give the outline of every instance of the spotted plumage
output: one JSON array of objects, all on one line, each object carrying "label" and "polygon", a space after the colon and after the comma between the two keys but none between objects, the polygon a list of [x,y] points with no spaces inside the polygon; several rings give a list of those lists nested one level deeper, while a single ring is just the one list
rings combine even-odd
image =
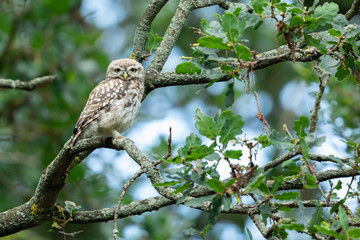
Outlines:
[{"label": "spotted plumage", "polygon": [[71,146],[75,145],[78,139],[87,138],[94,136],[115,137],[121,137],[120,133],[126,131],[132,124],[139,110],[144,89],[144,70],[141,64],[132,59],[120,59],[111,62],[107,70],[106,79],[101,82],[93,89],[85,106],[76,124],[71,142]]}]

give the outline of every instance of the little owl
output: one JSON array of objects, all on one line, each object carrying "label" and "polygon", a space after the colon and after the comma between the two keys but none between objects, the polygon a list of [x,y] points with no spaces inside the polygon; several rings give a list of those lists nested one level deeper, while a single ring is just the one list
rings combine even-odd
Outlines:
[{"label": "little owl", "polygon": [[132,124],[139,110],[144,89],[144,70],[141,64],[135,60],[131,59],[120,59],[112,61],[107,70],[106,79],[101,82],[94,88],[90,94],[87,102],[76,124],[73,134],[71,142],[72,147],[76,144],[77,140],[94,136],[98,136],[120,138],[120,134],[128,129]]}]

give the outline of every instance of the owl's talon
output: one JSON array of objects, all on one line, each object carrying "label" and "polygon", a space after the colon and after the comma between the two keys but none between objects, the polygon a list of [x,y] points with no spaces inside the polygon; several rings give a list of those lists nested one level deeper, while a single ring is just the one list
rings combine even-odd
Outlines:
[{"label": "owl's talon", "polygon": [[116,136],[112,138],[112,141],[113,145],[116,145],[117,140],[124,139],[125,139],[125,137],[120,135],[118,136]]}]

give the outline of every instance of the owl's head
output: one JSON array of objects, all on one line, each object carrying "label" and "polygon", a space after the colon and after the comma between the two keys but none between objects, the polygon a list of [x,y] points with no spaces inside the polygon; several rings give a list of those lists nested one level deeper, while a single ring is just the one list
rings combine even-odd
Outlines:
[{"label": "owl's head", "polygon": [[123,80],[130,81],[136,79],[144,80],[144,69],[142,65],[140,63],[133,59],[119,59],[117,60],[112,61],[107,70],[106,78],[108,79],[115,78],[119,78]]}]

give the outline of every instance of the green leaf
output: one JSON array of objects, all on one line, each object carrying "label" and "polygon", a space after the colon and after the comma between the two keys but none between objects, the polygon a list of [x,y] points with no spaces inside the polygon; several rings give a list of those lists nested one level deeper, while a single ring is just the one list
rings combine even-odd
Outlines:
[{"label": "green leaf", "polygon": [[225,94],[226,98],[225,96],[225,105],[226,107],[230,107],[234,102],[235,94],[234,87],[234,83],[232,82],[228,84],[228,86],[227,90]]},{"label": "green leaf", "polygon": [[280,228],[281,228],[289,230],[301,231],[305,229],[305,226],[302,224],[298,224],[294,223],[290,224],[283,224],[283,222],[280,226]]},{"label": "green leaf", "polygon": [[152,185],[156,187],[157,186],[164,186],[168,187],[169,186],[173,186],[177,184],[183,182],[181,181],[169,181],[171,182],[156,183],[155,183]]},{"label": "green leaf", "polygon": [[310,173],[306,173],[304,179],[304,187],[308,189],[311,188],[309,189],[313,188],[317,188],[318,187],[316,183],[317,179],[311,174]]},{"label": "green leaf", "polygon": [[157,48],[161,42],[162,41],[162,37],[159,37],[157,33],[154,34],[152,30],[152,28],[149,32],[148,39],[146,45],[146,49],[151,55],[152,53],[152,51],[157,49]]},{"label": "green leaf", "polygon": [[308,160],[310,157],[310,149],[306,142],[304,138],[300,138],[299,140],[301,151],[305,159]]},{"label": "green leaf", "polygon": [[317,137],[315,133],[309,133],[305,138],[306,143],[310,146],[308,147],[314,147],[314,146],[318,147],[322,145],[326,140],[326,136]]},{"label": "green leaf", "polygon": [[337,184],[334,188],[334,189],[339,190],[342,188],[342,183],[339,179],[337,183]]},{"label": "green leaf", "polygon": [[282,201],[295,199],[300,196],[300,193],[296,192],[285,192],[279,195],[274,195],[274,197],[276,200],[280,200]]},{"label": "green leaf", "polygon": [[75,206],[77,205],[73,202],[71,201],[65,201],[65,209],[70,215],[74,214],[77,210],[81,209],[81,208],[80,204],[79,206]]},{"label": "green leaf", "polygon": [[338,14],[333,20],[333,22],[331,23],[334,29],[338,30],[342,32],[346,29],[344,28],[349,25],[349,23],[345,16],[342,14]]},{"label": "green leaf", "polygon": [[261,145],[262,148],[267,148],[265,147],[271,146],[272,143],[271,142],[267,135],[265,135],[261,134],[259,137],[255,137],[254,140],[258,141]]},{"label": "green leaf", "polygon": [[330,236],[332,236],[338,239],[342,239],[346,240],[347,238],[344,236],[331,229],[330,227],[323,225],[320,226],[318,225],[313,226],[319,231]]},{"label": "green leaf", "polygon": [[287,11],[287,7],[291,7],[293,5],[290,5],[284,2],[282,2],[275,5],[275,7],[281,12],[285,12]]},{"label": "green leaf", "polygon": [[225,196],[223,196],[222,201],[222,205],[224,210],[227,211],[229,210],[232,204],[232,202],[231,198],[229,198]]},{"label": "green leaf", "polygon": [[203,145],[202,146],[201,142],[200,138],[193,133],[192,133],[187,137],[186,141],[186,145],[183,147],[179,148],[178,153],[179,156],[187,160],[194,160],[201,159],[213,153],[214,151],[213,146],[207,147],[209,146]]},{"label": "green leaf", "polygon": [[251,53],[250,49],[244,45],[242,44],[240,45],[235,45],[235,49],[236,55],[238,59],[241,59],[245,61],[250,61],[253,56]]},{"label": "green leaf", "polygon": [[251,3],[251,5],[254,10],[256,14],[261,15],[263,14],[264,10],[264,8],[267,4],[265,0],[252,0]]},{"label": "green leaf", "polygon": [[214,199],[216,195],[215,194],[211,194],[213,195],[206,196],[195,198],[191,198],[190,200],[185,202],[184,205],[188,207],[200,207],[204,205],[204,202],[214,201],[212,200]]},{"label": "green leaf", "polygon": [[340,63],[338,67],[337,66],[337,71],[335,75],[336,78],[340,81],[344,79],[349,75],[350,75],[350,71],[349,68],[346,67],[345,70],[342,64]]},{"label": "green leaf", "polygon": [[219,132],[218,127],[214,121],[213,118],[210,117],[205,115],[204,114],[200,109],[196,109],[195,116],[196,121],[195,126],[198,130],[200,134],[207,137],[212,140],[215,140],[218,133]]},{"label": "green leaf", "polygon": [[219,49],[229,50],[232,48],[229,46],[225,43],[223,41],[220,37],[206,36],[205,36],[198,39],[199,46],[210,48]]},{"label": "green leaf", "polygon": [[282,164],[283,168],[284,168],[290,171],[292,175],[293,174],[297,174],[301,172],[301,168],[298,166],[297,166],[295,161],[293,160],[288,160],[286,161]]},{"label": "green leaf", "polygon": [[279,207],[278,208],[279,211],[291,212],[292,210],[292,208],[283,206],[281,206]]},{"label": "green leaf", "polygon": [[197,109],[195,115],[196,122],[195,127],[199,130],[200,134],[207,137],[212,140],[215,140],[217,136],[220,136],[219,142],[223,144],[225,148],[230,140],[234,139],[238,135],[242,133],[242,127],[244,124],[240,115],[236,115],[234,116],[231,110],[227,110],[220,113],[219,116],[214,119],[208,116],[204,115],[201,110]]},{"label": "green leaf", "polygon": [[215,224],[218,216],[221,212],[221,208],[224,196],[216,196],[213,201],[210,206],[211,206],[211,209],[209,215],[209,223],[211,224]]},{"label": "green leaf", "polygon": [[246,227],[246,232],[250,240],[253,240],[253,237],[251,231],[247,228]]},{"label": "green leaf", "polygon": [[312,5],[313,6],[309,7],[308,12],[310,12],[314,11],[319,2],[319,0],[315,0]]},{"label": "green leaf", "polygon": [[303,17],[299,16],[300,15],[297,15],[293,16],[290,20],[290,26],[293,27],[298,26],[303,24]]},{"label": "green leaf", "polygon": [[346,199],[343,199],[341,200],[335,204],[331,207],[330,212],[332,214],[336,212],[340,206],[344,204]]},{"label": "green leaf", "polygon": [[313,37],[309,35],[304,33],[304,38],[307,45],[316,47],[320,52],[321,54],[325,55],[327,52],[326,45],[321,43],[318,39],[314,38]]},{"label": "green leaf", "polygon": [[203,29],[203,31],[209,35],[216,37],[222,38],[221,39],[225,42],[229,41],[228,40],[226,34],[223,30],[221,24],[217,21],[212,21],[209,23],[207,23],[205,19],[202,19],[201,21],[201,25]]},{"label": "green leaf", "polygon": [[265,176],[261,173],[259,175],[258,173],[255,177],[251,178],[250,182],[249,183],[247,189],[248,187],[248,192],[250,192],[258,188],[263,181],[265,180]]},{"label": "green leaf", "polygon": [[260,208],[259,208],[263,223],[266,225],[267,224],[267,220],[268,216],[272,215],[272,211],[271,209],[270,202],[268,202],[266,203],[261,205]]},{"label": "green leaf", "polygon": [[242,155],[242,150],[227,150],[226,152],[225,150],[224,156],[229,158],[236,159],[240,159],[240,158]]},{"label": "green leaf", "polygon": [[332,2],[330,3],[326,2],[321,6],[316,7],[316,8],[313,15],[312,16],[318,19],[318,24],[322,26],[328,24],[332,23],[334,19],[337,15],[339,10],[339,8],[337,4]]},{"label": "green leaf", "polygon": [[208,224],[208,226],[207,224],[201,232],[201,235],[203,239],[206,239],[206,234],[209,233],[207,232],[211,230],[212,226],[212,224]]},{"label": "green leaf", "polygon": [[221,23],[223,30],[225,31],[230,42],[234,43],[239,41],[241,36],[242,36],[245,26],[245,24],[243,24],[247,22],[242,21],[242,24],[239,24],[238,18],[232,13],[226,12],[221,18],[222,22]]},{"label": "green leaf", "polygon": [[206,180],[206,182],[209,187],[210,188],[219,193],[223,193],[225,191],[225,187],[220,180],[212,178],[213,179],[210,179]]},{"label": "green leaf", "polygon": [[275,176],[272,178],[275,180],[271,187],[271,193],[274,194],[279,188],[282,184],[284,177],[285,176],[281,175],[277,177]]},{"label": "green leaf", "polygon": [[306,136],[305,129],[306,129],[310,126],[310,122],[308,118],[305,116],[300,116],[298,120],[294,121],[294,126],[293,128],[296,133],[299,139]]},{"label": "green leaf", "polygon": [[314,214],[313,214],[311,219],[309,223],[308,231],[311,233],[315,233],[317,232],[317,228],[316,230],[315,225],[319,225],[322,222],[323,218],[323,213],[322,208],[323,207],[319,206]]},{"label": "green leaf", "polygon": [[360,228],[353,228],[355,229],[350,229],[348,232],[348,237],[351,239],[360,238]]},{"label": "green leaf", "polygon": [[190,176],[191,181],[197,184],[201,185],[205,185],[205,181],[206,181],[204,174],[200,174],[197,172],[192,172]]},{"label": "green leaf", "polygon": [[332,36],[339,37],[342,35],[341,31],[333,29],[329,29],[328,32],[328,34]]},{"label": "green leaf", "polygon": [[188,236],[190,236],[200,234],[200,230],[197,229],[193,227],[189,227],[191,228],[185,229],[184,228],[183,233]]},{"label": "green leaf", "polygon": [[186,182],[186,183],[179,187],[178,188],[177,190],[172,193],[176,194],[182,192],[183,192],[183,196],[178,199],[177,198],[176,205],[178,205],[184,201],[190,193],[193,188],[193,184],[189,182]]},{"label": "green leaf", "polygon": [[244,124],[244,122],[239,114],[234,116],[231,111],[232,110],[227,110],[223,112],[222,112],[220,116],[217,121],[218,126],[222,126],[219,133],[220,137],[219,141],[226,146],[229,141],[234,139],[235,137],[236,136],[242,134],[242,128]]},{"label": "green leaf", "polygon": [[277,131],[273,129],[270,134],[270,140],[275,147],[281,150],[289,150],[294,148],[295,147],[295,143],[292,142],[290,138],[291,137],[286,136],[284,137]]},{"label": "green leaf", "polygon": [[343,207],[340,206],[338,210],[339,221],[342,228],[346,235],[348,234],[349,228],[348,218],[346,212],[343,208]]},{"label": "green leaf", "polygon": [[195,65],[189,62],[185,62],[178,65],[177,64],[176,71],[175,69],[176,74],[187,74],[192,75],[196,73],[199,74],[201,73],[201,69],[199,68]]},{"label": "green leaf", "polygon": [[262,181],[258,187],[258,189],[262,192],[267,195],[270,194],[270,191],[267,185],[268,184],[265,184],[264,180],[263,183]]},{"label": "green leaf", "polygon": [[301,200],[299,200],[297,201],[300,212],[303,216],[306,216],[306,210]]}]

